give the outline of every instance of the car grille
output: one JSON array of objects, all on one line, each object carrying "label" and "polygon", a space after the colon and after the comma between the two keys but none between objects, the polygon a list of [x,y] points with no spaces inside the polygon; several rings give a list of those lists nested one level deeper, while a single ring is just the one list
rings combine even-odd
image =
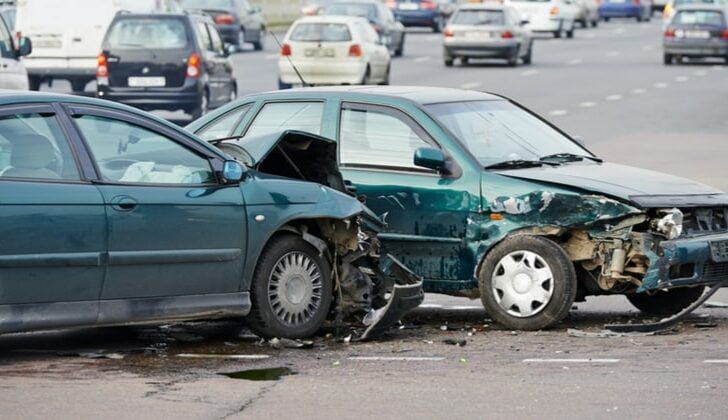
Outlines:
[{"label": "car grille", "polygon": [[728,275],[728,262],[720,263],[714,263],[710,262],[705,265],[703,272],[703,281],[719,281],[725,279]]},{"label": "car grille", "polygon": [[694,234],[714,232],[728,231],[728,209],[722,208],[698,208],[694,209],[687,209],[683,210],[684,214],[683,227],[684,231],[689,234]]}]

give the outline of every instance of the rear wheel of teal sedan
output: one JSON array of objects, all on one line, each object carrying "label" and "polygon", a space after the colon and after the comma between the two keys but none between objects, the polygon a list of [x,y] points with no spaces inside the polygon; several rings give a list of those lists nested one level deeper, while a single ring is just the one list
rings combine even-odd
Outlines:
[{"label": "rear wheel of teal sedan", "polygon": [[332,290],[331,269],[329,264],[314,247],[299,237],[287,234],[273,238],[263,251],[257,265],[251,290],[252,309],[248,319],[250,327],[259,335],[266,338],[278,337],[301,338],[313,335],[321,326],[327,317],[332,299]]},{"label": "rear wheel of teal sedan", "polygon": [[680,288],[660,291],[653,294],[639,293],[625,295],[631,304],[642,312],[647,314],[661,316],[668,316],[676,314],[696,301],[704,294],[705,287]]},{"label": "rear wheel of teal sedan", "polygon": [[494,320],[508,328],[527,330],[536,330],[550,327],[562,320],[568,313],[574,301],[576,292],[576,276],[574,267],[562,248],[552,241],[543,237],[520,235],[505,239],[486,256],[479,273],[479,286],[482,302],[487,312]]}]

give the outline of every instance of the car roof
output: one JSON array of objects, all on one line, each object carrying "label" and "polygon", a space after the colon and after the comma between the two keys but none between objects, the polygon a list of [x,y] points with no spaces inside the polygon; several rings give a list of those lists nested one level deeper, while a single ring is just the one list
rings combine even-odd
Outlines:
[{"label": "car roof", "polygon": [[308,23],[346,23],[346,24],[364,20],[365,21],[367,20],[361,17],[343,15],[318,15],[314,16],[307,16],[297,19],[293,24]]},{"label": "car roof", "polygon": [[[402,98],[421,105],[449,102],[464,101],[503,100],[501,96],[479,91],[451,88],[416,86],[332,86],[330,87],[311,87],[268,92],[263,95],[273,98],[278,97],[289,97],[291,93],[314,96],[330,94],[340,96],[345,99],[354,99],[358,96],[374,96],[386,98]],[[248,96],[259,96],[262,94],[254,94]]]},{"label": "car roof", "polygon": [[481,3],[479,4],[465,4],[458,7],[458,10],[502,10],[508,7],[504,4],[498,3]]}]

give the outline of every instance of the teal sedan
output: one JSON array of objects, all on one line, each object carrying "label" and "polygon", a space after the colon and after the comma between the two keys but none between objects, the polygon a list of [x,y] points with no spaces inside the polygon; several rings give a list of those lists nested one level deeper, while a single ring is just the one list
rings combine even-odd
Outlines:
[{"label": "teal sedan", "polygon": [[[166,121],[130,107],[102,100],[61,95],[0,92],[0,333],[53,328],[247,316],[251,329],[265,337],[303,337],[315,333],[327,318],[367,319],[365,335],[380,331],[422,300],[421,283],[393,258],[380,257],[375,232],[382,224],[358,201],[347,193],[336,165],[321,166],[313,159],[307,163],[302,157],[323,151],[335,152],[335,143],[303,133],[287,132],[248,148],[259,154],[247,167],[227,154]],[[300,161],[285,175],[273,174],[265,169],[290,156]]]},{"label": "teal sedan", "polygon": [[573,303],[591,295],[624,294],[635,307],[649,314],[673,315],[701,301],[706,285],[721,286],[728,277],[728,194],[702,184],[666,174],[605,162],[548,122],[508,98],[480,92],[440,88],[412,87],[342,87],[305,89],[264,93],[244,97],[190,124],[187,129],[208,140],[229,137],[221,142],[232,144],[286,128],[307,131],[338,142],[336,160],[352,191],[387,222],[387,229],[379,235],[385,249],[425,279],[425,291],[480,298],[490,316],[510,329],[539,329],[555,325],[566,316]]}]

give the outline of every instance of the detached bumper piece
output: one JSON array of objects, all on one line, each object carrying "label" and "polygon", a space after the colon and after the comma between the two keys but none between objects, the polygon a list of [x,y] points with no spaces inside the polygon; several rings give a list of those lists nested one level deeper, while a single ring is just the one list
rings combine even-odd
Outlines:
[{"label": "detached bumper piece", "polygon": [[410,270],[392,255],[388,254],[382,260],[381,269],[385,274],[394,278],[395,284],[386,305],[378,309],[370,311],[364,318],[363,323],[368,326],[359,340],[367,340],[382,334],[402,319],[407,313],[421,304],[424,300],[423,283],[422,279]]}]

